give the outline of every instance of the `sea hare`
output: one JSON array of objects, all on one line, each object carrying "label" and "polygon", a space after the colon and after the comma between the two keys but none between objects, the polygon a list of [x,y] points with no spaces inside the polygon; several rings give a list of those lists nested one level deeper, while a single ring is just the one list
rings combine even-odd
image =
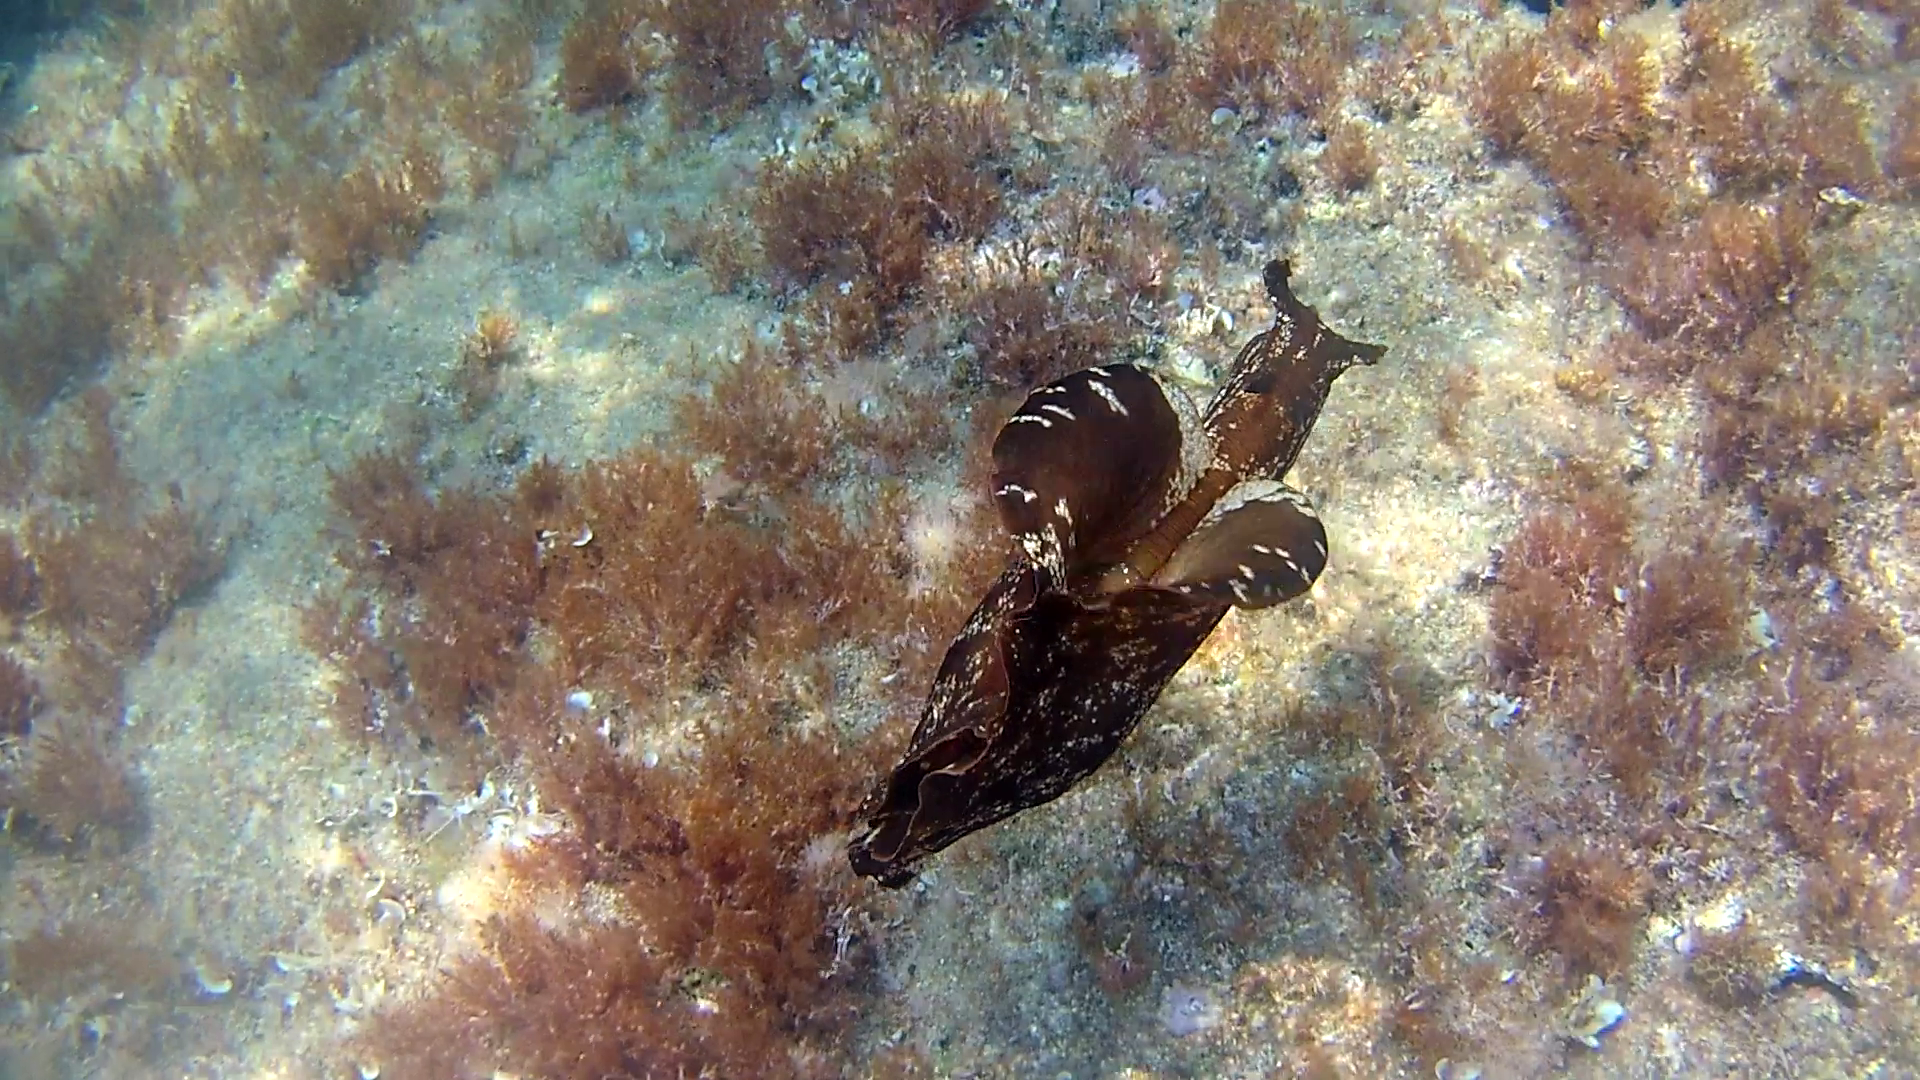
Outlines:
[{"label": "sea hare", "polygon": [[1337,336],[1288,287],[1289,263],[1268,263],[1263,280],[1277,310],[1275,324],[1247,343],[1203,416],[1143,367],[1115,363],[1083,369],[1034,391],[995,439],[991,495],[1014,545],[1014,556],[948,648],[904,757],[864,803],[848,849],[853,869],[890,887],[905,885],[925,859],[972,832],[1060,796],[1104,764],[1228,609],[1272,607],[1305,593],[1327,564],[1326,533],[1307,497],[1282,483],[1315,423],[1335,378],[1355,364],[1373,364],[1386,350]]}]

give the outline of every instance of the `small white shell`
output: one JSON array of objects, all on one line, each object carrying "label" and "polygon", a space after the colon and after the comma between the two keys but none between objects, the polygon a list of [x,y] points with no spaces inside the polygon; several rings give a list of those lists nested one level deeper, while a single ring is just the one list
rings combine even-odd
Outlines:
[{"label": "small white shell", "polygon": [[404,923],[407,917],[406,907],[391,898],[382,897],[375,903],[375,924],[397,927]]},{"label": "small white shell", "polygon": [[234,984],[230,977],[215,974],[202,964],[195,962],[193,969],[194,977],[201,993],[207,996],[216,997],[224,996],[232,991]]},{"label": "small white shell", "polygon": [[1175,983],[1167,987],[1163,992],[1159,1018],[1168,1034],[1182,1038],[1203,1032],[1217,1026],[1223,1017],[1223,1011],[1215,995],[1206,988]]},{"label": "small white shell", "polygon": [[1600,1045],[1599,1037],[1618,1025],[1626,1015],[1626,1009],[1616,1001],[1606,1000],[1595,1003],[1591,1019],[1594,1027],[1580,1037],[1589,1048],[1598,1049]]}]

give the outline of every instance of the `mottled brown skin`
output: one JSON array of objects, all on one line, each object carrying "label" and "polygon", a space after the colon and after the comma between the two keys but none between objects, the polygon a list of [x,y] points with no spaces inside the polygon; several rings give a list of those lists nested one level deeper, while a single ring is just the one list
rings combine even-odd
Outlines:
[{"label": "mottled brown skin", "polygon": [[977,611],[988,614],[977,639],[989,656],[977,677],[960,642],[936,678],[925,716],[943,721],[937,730],[927,729],[865,809],[869,827],[851,845],[854,869],[895,888],[912,880],[914,864],[973,831],[1065,793],[1112,755],[1157,695],[1229,609],[1227,603],[1198,606],[1167,590],[1129,589],[1104,608],[1088,610],[1062,591],[1047,592],[1029,604],[1034,569],[1022,561],[1001,575]]},{"label": "mottled brown skin", "polygon": [[1374,364],[1385,351],[1384,347],[1347,341],[1326,327],[1313,309],[1294,297],[1287,285],[1290,264],[1276,260],[1265,267],[1265,286],[1277,309],[1275,325],[1251,339],[1238,355],[1229,375],[1207,410],[1203,427],[1214,450],[1208,467],[1185,499],[1161,520],[1152,533],[1137,543],[1126,562],[1136,580],[1151,581],[1175,549],[1225,493],[1242,480],[1259,477],[1283,480],[1306,443],[1336,377],[1356,364]]},{"label": "mottled brown skin", "polygon": [[[864,804],[849,849],[853,869],[890,887],[905,885],[927,857],[974,831],[1060,796],[1104,764],[1232,605],[1229,592],[1184,590],[1155,578],[1227,493],[1246,480],[1281,480],[1303,447],[1335,378],[1350,366],[1375,362],[1385,349],[1348,341],[1331,332],[1287,287],[1288,264],[1274,261],[1266,269],[1266,285],[1278,309],[1275,325],[1248,343],[1203,418],[1208,466],[1150,525],[1137,517],[1140,493],[1116,494],[1111,455],[1120,452],[1125,472],[1163,482],[1175,472],[1138,461],[1140,446],[1167,448],[1172,409],[1145,408],[1138,370],[1118,365],[1079,372],[1033,394],[996,443],[995,495],[1021,552],[992,586],[947,652],[904,758]],[[1279,599],[1303,593],[1325,561],[1285,559],[1297,580],[1280,583]],[[1075,464],[1085,474],[1088,505],[1075,511]],[[1106,534],[1084,537],[1075,530],[1086,521],[1101,522]],[[1319,534],[1303,496],[1293,498]],[[1116,552],[1114,535],[1130,538]]]}]

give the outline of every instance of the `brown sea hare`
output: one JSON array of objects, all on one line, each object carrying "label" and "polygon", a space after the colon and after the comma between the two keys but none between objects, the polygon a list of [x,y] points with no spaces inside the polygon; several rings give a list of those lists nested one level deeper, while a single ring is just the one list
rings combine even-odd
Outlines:
[{"label": "brown sea hare", "polygon": [[864,804],[850,843],[852,868],[890,887],[906,884],[924,859],[974,831],[1060,796],[1104,764],[1230,607],[1266,608],[1303,595],[1327,564],[1326,533],[1306,496],[1282,483],[1315,423],[1334,380],[1351,366],[1376,362],[1385,348],[1349,341],[1332,332],[1288,287],[1289,265],[1276,260],[1264,270],[1277,321],[1246,344],[1204,415],[1195,418],[1179,393],[1139,366],[1112,363],[1081,370],[1034,391],[998,434],[991,494],[1017,551],[948,649],[905,755]]}]

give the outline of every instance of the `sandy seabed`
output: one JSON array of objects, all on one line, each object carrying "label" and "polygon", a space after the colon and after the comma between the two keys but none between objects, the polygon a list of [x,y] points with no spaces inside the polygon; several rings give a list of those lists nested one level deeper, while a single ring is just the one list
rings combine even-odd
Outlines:
[{"label": "sandy seabed", "polygon": [[[1767,857],[1765,809],[1749,800],[1717,827],[1746,837],[1741,859],[1657,894],[1625,974],[1586,985],[1520,945],[1528,904],[1513,875],[1473,862],[1510,807],[1517,758],[1538,776],[1587,776],[1577,741],[1525,723],[1526,702],[1492,690],[1487,672],[1490,566],[1531,510],[1539,478],[1568,460],[1629,479],[1644,523],[1752,531],[1740,507],[1701,495],[1698,396],[1686,384],[1642,385],[1613,396],[1570,393],[1567,373],[1607,369],[1609,337],[1629,326],[1548,187],[1526,167],[1489,154],[1466,109],[1471,58],[1539,19],[1509,10],[1495,30],[1449,8],[1464,42],[1430,61],[1422,109],[1371,125],[1380,168],[1361,190],[1341,193],[1306,170],[1320,146],[1292,150],[1308,182],[1285,200],[1285,252],[1247,248],[1204,278],[1189,250],[1148,330],[1162,364],[1205,385],[1265,316],[1258,262],[1290,255],[1301,292],[1342,334],[1391,346],[1384,363],[1343,376],[1291,481],[1314,495],[1333,537],[1333,565],[1306,602],[1228,619],[1107,771],[1078,793],[958,847],[910,890],[882,901],[888,940],[875,958],[878,1009],[858,1027],[863,1054],[910,1044],[936,1076],[1265,1076],[1310,1075],[1895,1076],[1920,1069],[1913,919],[1896,912],[1892,936],[1859,947],[1809,929],[1799,857]],[[384,262],[352,295],[302,289],[293,270],[258,299],[207,291],[168,347],[118,356],[97,378],[112,393],[123,462],[145,488],[177,483],[227,547],[214,587],[182,605],[128,677],[117,741],[139,781],[145,828],[127,851],[81,855],[0,843],[0,936],[12,944],[69,923],[125,926],[159,973],[105,967],[29,996],[12,970],[0,1006],[0,1075],[314,1077],[367,1073],[348,1042],[365,1018],[430,979],[489,911],[499,829],[534,813],[523,779],[504,769],[483,785],[417,748],[373,744],[337,729],[330,672],[303,640],[302,612],[341,578],[329,475],[369,451],[400,451],[439,487],[507,485],[522,462],[547,457],[570,467],[673,432],[673,403],[784,314],[765,289],[716,294],[704,269],[662,253],[669,217],[733,196],[761,159],[832,106],[794,99],[760,107],[719,135],[675,133],[656,104],[576,117],[551,102],[556,43],[540,42],[531,132],[513,170],[485,196],[450,195],[414,257]],[[1388,961],[1413,924],[1367,918],[1338,873],[1272,865],[1228,890],[1260,914],[1250,942],[1222,929],[1220,888],[1146,850],[1131,819],[1143,783],[1160,790],[1159,812],[1279,858],[1281,826],[1338,768],[1277,753],[1271,701],[1340,699],[1344,659],[1386,643],[1421,662],[1446,742],[1444,840],[1397,836],[1365,851],[1384,866],[1425,859],[1429,894],[1458,895],[1468,938],[1447,946],[1491,975],[1450,999],[1482,1050],[1420,1069],[1399,1044],[1407,992]],[[1859,369],[1913,369],[1920,241],[1912,199],[1866,196],[1815,238],[1816,269],[1795,298],[1808,339]],[[1835,529],[1847,593],[1888,619],[1887,664],[1912,680],[1919,594],[1910,482],[1880,503],[1850,505]],[[1763,926],[1777,947],[1847,990],[1791,978],[1726,1008],[1701,991],[1686,946],[1729,920]],[[1063,161],[1086,145],[1087,111],[1062,87],[1113,57],[1091,54],[1043,74],[1060,114],[1032,95],[1015,134]],[[511,312],[522,351],[484,408],[468,409],[458,384],[461,342],[484,310]],[[1106,980],[1076,923],[1092,905],[1122,911],[1151,937],[1139,982]],[[16,71],[16,105],[100,92],[105,79],[81,38]],[[888,341],[857,375],[882,389],[915,362]],[[629,239],[611,262],[581,231],[605,207]],[[53,445],[79,412],[70,394],[27,427]],[[1751,658],[1721,671],[1729,702],[1770,676]],[[1911,397],[1884,421],[1911,463],[1916,443]],[[1868,96],[1915,75],[1904,60],[1856,76]],[[1671,49],[1678,20],[1664,9],[1637,18],[1658,49]],[[1205,155],[1154,178],[1202,189]],[[993,18],[1059,28],[1072,20],[1007,9]],[[962,497],[948,476],[923,478],[934,500]],[[1378,49],[1400,13],[1363,19]],[[75,153],[98,128],[81,125],[50,152]],[[457,3],[432,16],[441,29],[468,26]]]}]

